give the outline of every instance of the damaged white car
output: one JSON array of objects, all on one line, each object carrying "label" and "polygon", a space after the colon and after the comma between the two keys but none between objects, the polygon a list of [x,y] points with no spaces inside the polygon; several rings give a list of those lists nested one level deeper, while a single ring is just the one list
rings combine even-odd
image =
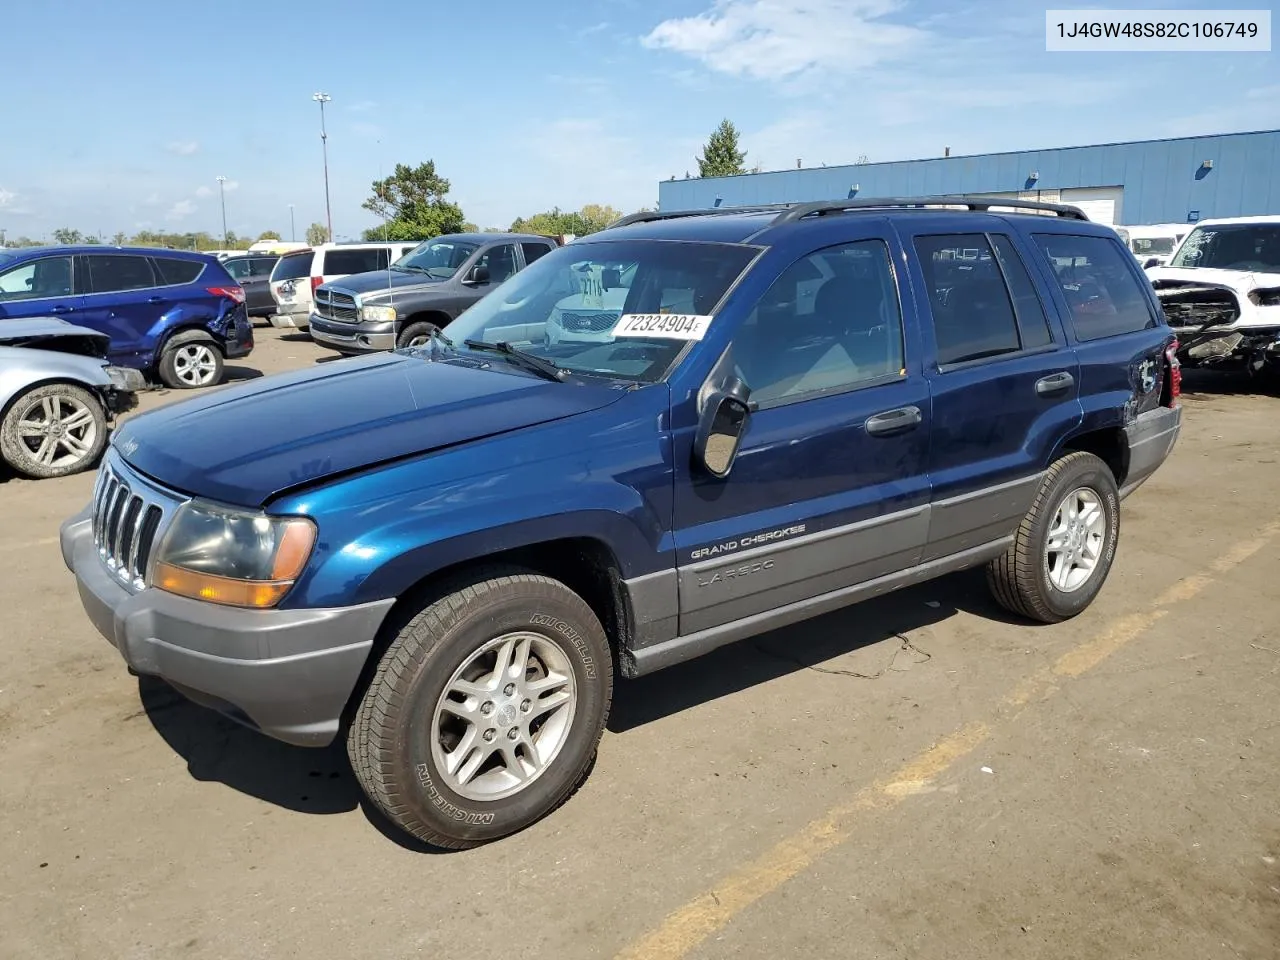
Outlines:
[{"label": "damaged white car", "polygon": [[1204,220],[1181,243],[1167,266],[1153,266],[1146,270],[1179,342],[1178,356],[1184,366],[1234,368],[1280,380],[1280,216]]}]

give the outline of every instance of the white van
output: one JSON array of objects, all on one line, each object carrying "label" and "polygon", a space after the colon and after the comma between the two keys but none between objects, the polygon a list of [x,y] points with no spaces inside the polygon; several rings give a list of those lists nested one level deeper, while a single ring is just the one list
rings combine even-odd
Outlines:
[{"label": "white van", "polygon": [[278,328],[307,329],[312,308],[314,290],[323,283],[349,275],[387,269],[390,264],[417,246],[420,241],[327,243],[287,253],[281,256],[270,276],[269,287],[277,308],[270,318],[272,325]]},{"label": "white van", "polygon": [[1167,263],[1182,240],[1190,231],[1195,224],[1155,224],[1148,225],[1118,226],[1114,228],[1125,244],[1144,267],[1154,260],[1160,265]]}]

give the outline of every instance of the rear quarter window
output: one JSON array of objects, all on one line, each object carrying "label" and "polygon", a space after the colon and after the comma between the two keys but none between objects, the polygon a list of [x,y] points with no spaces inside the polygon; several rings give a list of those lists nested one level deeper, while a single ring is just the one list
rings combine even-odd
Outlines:
[{"label": "rear quarter window", "polygon": [[348,275],[373,271],[386,268],[388,264],[388,250],[384,248],[364,249],[332,249],[325,251],[323,265],[320,273],[325,276],[337,274]]},{"label": "rear quarter window", "polygon": [[313,257],[313,251],[282,257],[272,271],[270,279],[274,281],[295,280],[310,276]]},{"label": "rear quarter window", "polygon": [[153,261],[161,282],[166,285],[174,285],[192,283],[199,277],[205,266],[200,261],[185,260],[172,258],[156,257]]},{"label": "rear quarter window", "polygon": [[1089,341],[1124,335],[1155,327],[1158,322],[1136,271],[1137,265],[1131,254],[1110,238],[1057,234],[1035,234],[1035,240],[1046,257],[1069,308],[1070,318],[1078,340]]}]

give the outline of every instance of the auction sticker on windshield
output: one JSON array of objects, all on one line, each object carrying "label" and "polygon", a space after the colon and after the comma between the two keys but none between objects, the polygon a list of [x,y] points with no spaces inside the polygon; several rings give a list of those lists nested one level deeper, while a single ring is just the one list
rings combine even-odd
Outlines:
[{"label": "auction sticker on windshield", "polygon": [[705,335],[713,319],[711,315],[675,314],[623,314],[612,332],[615,337],[633,337],[664,338],[684,340],[701,340]]}]

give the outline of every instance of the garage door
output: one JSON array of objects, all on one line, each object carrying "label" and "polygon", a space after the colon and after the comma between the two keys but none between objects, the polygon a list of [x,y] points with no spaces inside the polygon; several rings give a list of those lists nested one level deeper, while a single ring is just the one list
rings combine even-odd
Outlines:
[{"label": "garage door", "polygon": [[1062,203],[1078,206],[1093,221],[1109,225],[1120,223],[1122,214],[1123,186],[1107,187],[1077,188],[1062,189],[1060,193]]}]

